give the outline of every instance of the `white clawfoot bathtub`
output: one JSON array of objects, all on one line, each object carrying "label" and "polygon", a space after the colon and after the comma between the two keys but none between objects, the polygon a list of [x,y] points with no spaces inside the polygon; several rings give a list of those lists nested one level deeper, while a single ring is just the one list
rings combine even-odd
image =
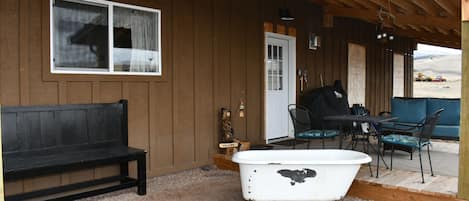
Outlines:
[{"label": "white clawfoot bathtub", "polygon": [[326,150],[260,150],[244,151],[236,153],[232,158],[233,162],[239,163],[243,195],[246,200],[265,201],[313,201],[340,200],[345,196],[353,181],[359,169],[361,164],[368,163],[371,161],[371,157],[366,154],[359,152],[347,150]]}]

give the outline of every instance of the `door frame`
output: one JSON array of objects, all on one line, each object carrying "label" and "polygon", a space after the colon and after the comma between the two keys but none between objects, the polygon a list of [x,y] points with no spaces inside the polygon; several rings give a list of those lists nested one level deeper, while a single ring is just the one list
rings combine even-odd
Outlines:
[{"label": "door frame", "polygon": [[[296,63],[296,37],[287,35],[280,34],[269,32],[265,32],[263,51],[264,62],[262,75],[263,97],[263,123],[264,139],[266,143],[273,142],[268,140],[266,132],[267,120],[267,110],[266,105],[267,107],[266,84],[265,86],[266,80],[266,66],[267,60],[266,55],[267,39],[272,38],[279,39],[288,41],[288,56],[289,60],[288,65],[289,69],[288,74],[289,72],[288,81],[288,104],[296,104],[296,74],[297,70]],[[289,116],[288,119],[289,119],[288,124],[288,131],[289,129],[288,138],[294,138],[294,132],[292,123]],[[284,109],[287,110],[287,108]]]}]

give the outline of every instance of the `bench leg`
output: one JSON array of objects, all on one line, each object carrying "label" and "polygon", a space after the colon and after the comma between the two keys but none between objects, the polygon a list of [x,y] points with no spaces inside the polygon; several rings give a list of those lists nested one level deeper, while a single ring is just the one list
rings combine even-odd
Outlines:
[{"label": "bench leg", "polygon": [[146,195],[146,159],[144,154],[143,156],[138,158],[137,163],[138,168],[137,177],[137,183],[138,195]]},{"label": "bench leg", "polygon": [[124,177],[125,178],[129,176],[129,173],[128,162],[124,162],[120,163],[120,175],[122,178],[121,182],[124,182],[125,181]]}]

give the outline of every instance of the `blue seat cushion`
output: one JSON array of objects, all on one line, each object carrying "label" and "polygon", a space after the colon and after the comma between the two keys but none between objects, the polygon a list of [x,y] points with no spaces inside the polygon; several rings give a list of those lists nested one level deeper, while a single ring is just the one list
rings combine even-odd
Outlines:
[{"label": "blue seat cushion", "polygon": [[440,114],[440,118],[437,124],[446,125],[453,125],[455,126],[460,124],[460,100],[458,99],[428,99],[427,104],[427,114],[431,114],[438,110],[438,109],[442,108],[445,110]]},{"label": "blue seat cushion", "polygon": [[296,138],[309,139],[330,138],[337,136],[338,136],[339,132],[336,130],[309,130],[307,131],[306,131],[296,134]]},{"label": "blue seat cushion", "polygon": [[403,135],[396,134],[392,134],[390,135],[384,136],[381,138],[383,143],[388,144],[392,144],[401,145],[409,147],[417,148],[422,147],[430,143],[429,141],[421,142],[423,143],[419,144],[419,139],[418,137]]},{"label": "blue seat cushion", "polygon": [[459,136],[459,126],[443,125],[436,125],[434,130],[433,133],[433,137],[443,137],[458,138]]},{"label": "blue seat cushion", "polygon": [[400,122],[415,123],[419,123],[426,117],[427,113],[427,100],[425,99],[418,99],[414,98],[410,99],[402,98],[394,98],[391,100],[392,116],[393,116],[400,118],[396,121]]}]

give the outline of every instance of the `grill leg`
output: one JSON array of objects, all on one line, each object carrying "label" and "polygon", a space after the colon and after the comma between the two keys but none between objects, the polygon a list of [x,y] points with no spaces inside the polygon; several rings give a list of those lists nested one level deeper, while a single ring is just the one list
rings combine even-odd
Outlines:
[{"label": "grill leg", "polygon": [[137,177],[137,185],[138,195],[146,195],[146,160],[145,155],[142,155],[142,156],[138,158],[137,163],[138,168]]},{"label": "grill leg", "polygon": [[308,140],[307,145],[307,149],[310,149],[310,141],[312,140]]},{"label": "grill leg", "polygon": [[325,149],[325,138],[322,138],[322,149]]},{"label": "grill leg", "polygon": [[421,148],[419,148],[419,153],[420,167],[421,171],[422,183],[424,183],[424,179],[423,168],[421,154]]}]

